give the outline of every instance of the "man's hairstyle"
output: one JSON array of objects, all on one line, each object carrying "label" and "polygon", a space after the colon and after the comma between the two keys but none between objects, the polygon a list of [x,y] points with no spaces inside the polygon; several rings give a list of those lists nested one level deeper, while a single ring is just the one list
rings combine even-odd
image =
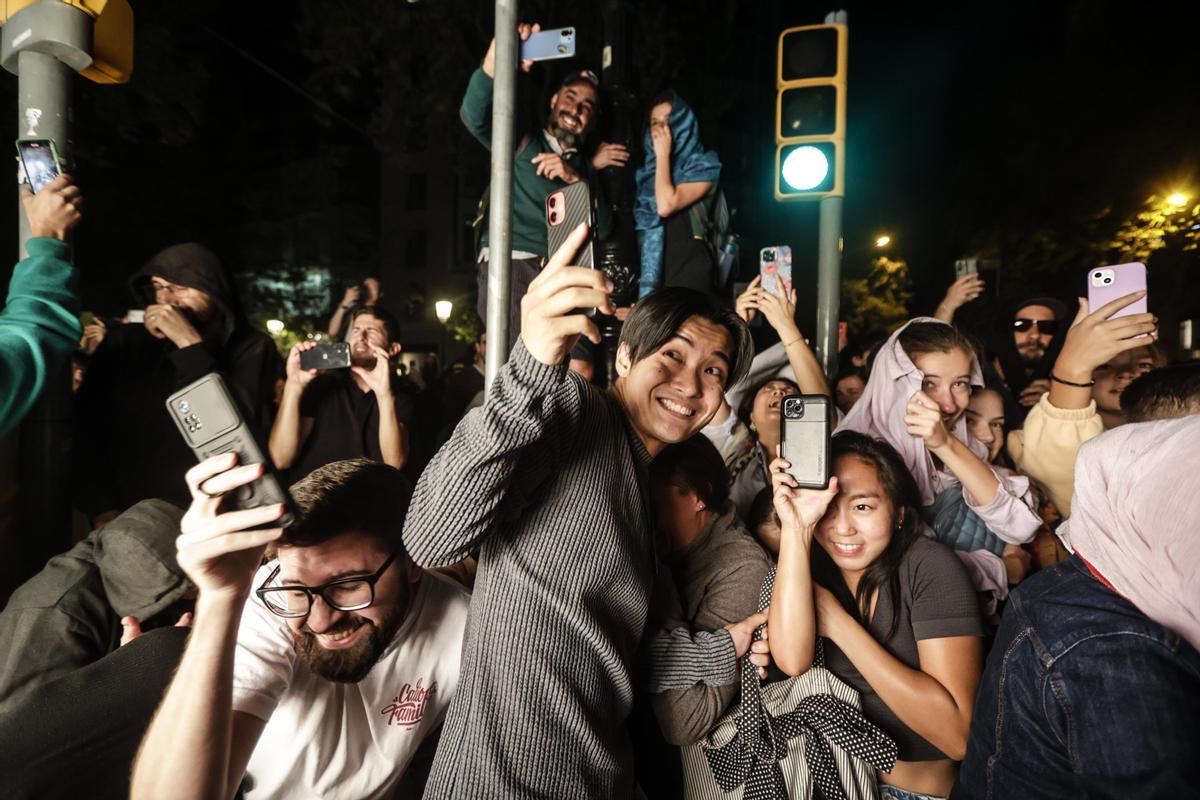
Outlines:
[{"label": "man's hairstyle", "polygon": [[623,326],[619,343],[628,346],[631,362],[635,363],[652,354],[673,338],[685,322],[693,317],[724,327],[729,335],[729,372],[725,388],[733,386],[747,374],[754,355],[753,345],[749,329],[733,310],[724,308],[708,296],[696,290],[682,287],[671,287],[656,290],[637,302]]},{"label": "man's hairstyle", "polygon": [[389,344],[398,341],[399,324],[396,318],[384,308],[377,306],[364,307],[355,311],[347,328],[347,337],[355,321],[361,316],[370,316],[382,322]]},{"label": "man's hairstyle", "polygon": [[291,491],[297,510],[296,519],[268,551],[272,558],[279,547],[305,547],[320,544],[346,532],[356,531],[378,537],[394,552],[403,552],[402,531],[411,495],[409,483],[399,471],[389,465],[361,458],[333,462],[320,467],[292,486]]},{"label": "man's hairstyle", "polygon": [[935,322],[913,322],[907,326],[898,338],[898,343],[911,360],[915,361],[918,356],[930,353],[948,353],[959,348],[970,357],[976,355],[976,348],[973,342],[953,325]]},{"label": "man's hairstyle", "polygon": [[1154,369],[1131,382],[1121,394],[1120,401],[1122,409],[1131,423],[1176,418],[1200,412],[1200,362],[1193,362]]},{"label": "man's hairstyle", "polygon": [[668,485],[696,494],[708,510],[718,513],[729,498],[731,478],[722,458],[713,444],[704,435],[698,434],[685,441],[669,445],[650,463],[650,482],[655,485]]}]

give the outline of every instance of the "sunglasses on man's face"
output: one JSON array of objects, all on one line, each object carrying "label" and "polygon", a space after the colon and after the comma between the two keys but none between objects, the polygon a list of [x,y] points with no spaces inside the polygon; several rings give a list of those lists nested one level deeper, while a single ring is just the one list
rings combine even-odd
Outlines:
[{"label": "sunglasses on man's face", "polygon": [[1036,328],[1037,332],[1044,335],[1052,335],[1057,331],[1059,324],[1059,320],[1036,320],[1025,318],[1016,318],[1013,322],[1013,329],[1017,332],[1026,332],[1032,328]]}]

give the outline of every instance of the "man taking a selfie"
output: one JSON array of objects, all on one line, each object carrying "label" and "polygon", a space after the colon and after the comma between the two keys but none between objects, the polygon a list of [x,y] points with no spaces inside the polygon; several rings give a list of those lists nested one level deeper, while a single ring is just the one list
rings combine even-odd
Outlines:
[{"label": "man taking a selfie", "polygon": [[[246,797],[391,798],[423,740],[437,729],[457,686],[467,599],[459,588],[414,566],[399,535],[408,503],[408,484],[396,469],[361,459],[329,463],[291,488],[299,516],[286,530],[278,527],[282,505],[222,513],[220,498],[259,477],[263,465],[236,466],[234,455],[213,457],[190,469],[186,479],[194,500],[181,525],[177,560],[199,590],[193,631],[175,676],[147,732],[134,765],[130,797],[140,799],[233,797],[240,785]],[[272,559],[259,568],[264,552]]]},{"label": "man taking a selfie", "polygon": [[405,393],[393,389],[394,374],[389,358],[400,351],[396,320],[380,307],[361,309],[352,319],[349,336],[351,366],[322,370],[301,368],[301,354],[318,346],[316,342],[301,342],[293,347],[286,364],[287,379],[268,445],[276,468],[285,469],[297,480],[318,467],[337,460],[365,457],[403,470],[409,456],[409,427],[414,411],[412,402]]},{"label": "man taking a selfie", "polygon": [[429,798],[624,798],[634,796],[632,754],[624,727],[633,699],[631,673],[636,649],[643,634],[656,565],[645,481],[650,460],[667,445],[685,440],[705,426],[722,403],[724,389],[744,375],[753,354],[749,331],[739,317],[691,289],[662,289],[639,302],[624,325],[616,359],[618,380],[606,393],[567,370],[568,353],[582,335],[599,342],[596,323],[575,309],[593,307],[609,312],[612,286],[598,270],[568,266],[588,233],[581,225],[531,284],[522,304],[521,338],[481,407],[469,412],[425,470],[415,492],[403,539],[416,562],[427,567],[452,564],[478,550],[478,567],[463,655],[462,692],[451,708],[425,796]]}]

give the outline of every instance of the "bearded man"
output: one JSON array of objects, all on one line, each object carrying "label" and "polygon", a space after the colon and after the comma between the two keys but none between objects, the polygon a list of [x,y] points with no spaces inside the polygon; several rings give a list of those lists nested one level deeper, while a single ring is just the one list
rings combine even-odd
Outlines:
[{"label": "bearded man", "polygon": [[222,513],[221,496],[258,478],[263,465],[237,466],[235,455],[209,458],[188,472],[186,480],[194,498],[177,541],[179,564],[198,588],[194,627],[175,676],[147,732],[134,765],[130,798],[232,798],[239,789],[245,798],[392,798],[424,740],[438,729],[457,686],[468,601],[461,589],[414,566],[402,542],[401,531],[409,500],[409,485],[396,469],[360,458],[322,466],[292,488],[298,517],[286,530],[279,528],[280,505]]},{"label": "bearded man", "polygon": [[1061,301],[1048,297],[1034,297],[1018,301],[1010,306],[1010,312],[999,315],[996,329],[989,345],[990,357],[983,365],[986,386],[999,391],[1004,401],[1006,424],[1010,429],[1021,427],[1027,413],[1050,388],[1050,372],[1065,337],[1067,326],[1067,309]]},{"label": "bearded man", "polygon": [[276,379],[283,377],[282,362],[270,336],[249,326],[242,314],[232,280],[215,254],[201,244],[185,243],[162,250],[129,280],[139,304],[145,304],[144,321],[111,329],[91,359],[87,378],[76,396],[76,421],[73,457],[74,503],[99,526],[143,499],[161,498],[186,507],[189,496],[182,476],[195,461],[164,406],[168,395],[211,372],[220,371],[254,425],[268,431],[273,416]]},{"label": "bearded man", "polygon": [[365,457],[403,470],[409,458],[409,429],[415,409],[409,396],[394,389],[395,374],[388,359],[402,349],[396,338],[398,325],[390,314],[378,306],[361,309],[352,319],[347,340],[350,345],[351,365],[349,369],[305,370],[300,367],[300,354],[316,346],[315,342],[302,342],[294,346],[286,362],[286,379],[278,413],[270,435],[269,450],[277,469],[287,469],[293,481],[301,478],[319,467],[337,460]]}]

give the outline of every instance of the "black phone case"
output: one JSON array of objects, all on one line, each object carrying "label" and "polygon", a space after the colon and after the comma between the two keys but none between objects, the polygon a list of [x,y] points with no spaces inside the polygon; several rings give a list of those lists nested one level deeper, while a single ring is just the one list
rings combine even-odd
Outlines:
[{"label": "black phone case", "polygon": [[594,267],[593,245],[594,239],[594,212],[593,201],[587,182],[581,180],[547,196],[546,203],[548,254],[552,257],[563,244],[570,234],[582,223],[586,222],[589,226],[589,232],[586,240],[579,250],[573,264],[575,266]]},{"label": "black phone case", "polygon": [[[829,398],[823,395],[791,395],[784,398],[781,404],[781,456],[792,464],[788,471],[802,488],[824,489],[828,487],[830,474],[830,450],[832,427],[833,408]],[[797,400],[800,405],[800,416],[789,416],[789,411],[794,412]]]},{"label": "black phone case", "polygon": [[321,370],[343,368],[350,367],[350,344],[345,342],[321,344],[300,353],[300,368],[306,370],[312,369]]},{"label": "black phone case", "polygon": [[199,461],[230,452],[236,452],[239,465],[263,463],[266,469],[260,478],[228,495],[228,500],[236,510],[247,509],[281,503],[285,505],[284,517],[266,527],[286,526],[295,518],[295,507],[291,497],[269,459],[264,457],[265,447],[241,412],[234,396],[218,373],[210,373],[170,396],[166,402],[167,409],[184,439]]}]

